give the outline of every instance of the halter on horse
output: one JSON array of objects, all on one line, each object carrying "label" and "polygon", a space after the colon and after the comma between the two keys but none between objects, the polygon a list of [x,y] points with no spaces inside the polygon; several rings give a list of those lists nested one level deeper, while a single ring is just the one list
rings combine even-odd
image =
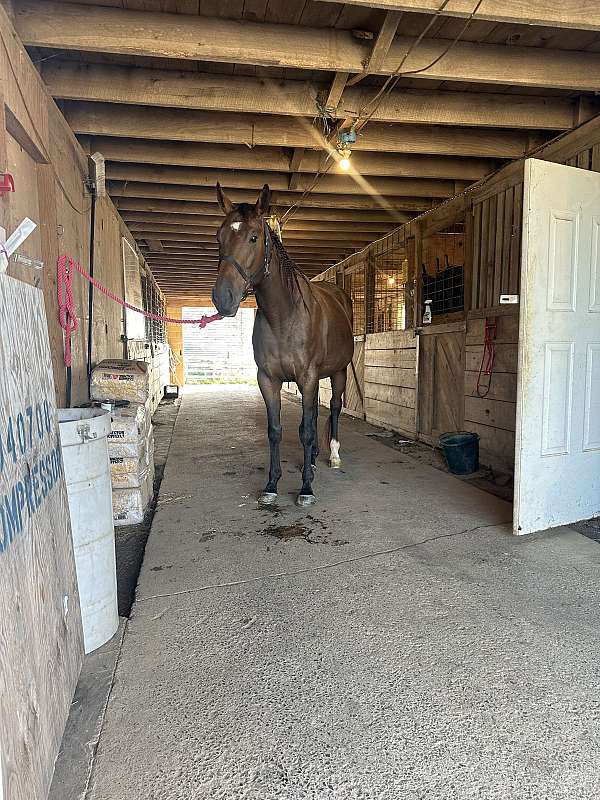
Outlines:
[{"label": "halter on horse", "polygon": [[258,382],[267,410],[270,451],[270,468],[268,484],[259,499],[263,503],[275,503],[281,471],[279,450],[281,438],[280,412],[282,382],[295,381],[302,395],[302,421],[300,427],[300,439],[304,449],[303,483],[297,499],[297,505],[309,505],[315,502],[312,485],[318,450],[317,422],[319,380],[330,377],[332,389],[330,425],[330,466],[340,467],[338,425],[346,382],[346,369],[353,356],[352,308],[350,299],[338,286],[324,282],[311,283],[289,256],[282,244],[263,219],[269,208],[270,189],[264,186],[255,205],[231,203],[217,183],[217,198],[226,217],[217,234],[219,245],[219,270],[212,294],[216,308],[224,316],[235,316],[242,300],[253,290],[258,308],[253,335],[254,356],[258,369]]}]

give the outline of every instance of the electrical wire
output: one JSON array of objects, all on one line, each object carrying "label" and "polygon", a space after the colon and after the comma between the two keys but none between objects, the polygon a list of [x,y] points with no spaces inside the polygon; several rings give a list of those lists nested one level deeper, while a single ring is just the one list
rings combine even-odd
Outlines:
[{"label": "electrical wire", "polygon": [[[382,87],[368,103],[359,110],[359,114],[357,120],[357,125],[360,120],[365,110],[385,95],[389,85],[395,78],[400,76],[401,70],[411,53],[415,50],[432,27],[448,4],[450,0],[443,0],[442,4],[439,8],[435,10],[434,14],[418,37],[411,44],[402,58],[399,64],[392,74],[388,76]],[[371,116],[376,111],[380,104],[379,102]],[[371,118],[369,117],[364,124]]]},{"label": "electrical wire", "polygon": [[[401,71],[404,65],[409,57],[420,44],[431,29],[448,4],[451,0],[443,0],[442,4],[435,11],[432,17],[419,35],[409,47],[395,70],[386,80],[383,86],[367,104],[360,109],[354,127],[356,131],[362,130],[372,118],[387,95],[392,91],[403,76],[418,74],[429,70],[447,56],[462,38],[484,0],[478,0],[475,6],[457,35],[439,55],[427,66],[414,70]],[[313,181],[304,191],[298,200],[291,205],[281,218],[282,222],[291,218],[301,205],[305,198],[312,193],[320,181],[332,167],[334,162],[332,159],[327,168],[319,167]],[[330,145],[333,134],[339,135],[339,124],[333,131],[326,144]],[[331,159],[331,152],[327,155]]]},{"label": "electrical wire", "polygon": [[[415,75],[429,70],[447,56],[460,41],[469,27],[477,12],[482,4],[483,0],[479,0],[469,15],[461,29],[454,39],[450,42],[443,52],[427,65],[418,69],[402,71],[402,67],[410,55],[422,41],[429,30],[448,4],[449,0],[445,0],[435,12],[433,17],[416,40],[410,46],[396,69],[373,98],[360,110],[356,124],[357,130],[362,130],[372,118],[381,105],[385,97],[393,91],[401,78],[410,75]],[[376,103],[363,121],[361,118],[366,109],[370,108],[375,103]]]}]

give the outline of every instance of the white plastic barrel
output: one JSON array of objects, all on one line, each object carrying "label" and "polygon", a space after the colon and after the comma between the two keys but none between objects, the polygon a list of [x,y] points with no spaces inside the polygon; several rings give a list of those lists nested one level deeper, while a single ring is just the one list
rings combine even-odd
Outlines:
[{"label": "white plastic barrel", "polygon": [[83,627],[85,653],[90,653],[109,640],[115,633],[119,624],[117,600],[116,568],[111,485],[107,438],[111,428],[111,415],[105,409],[60,409],[58,413],[62,452],[67,488]]}]

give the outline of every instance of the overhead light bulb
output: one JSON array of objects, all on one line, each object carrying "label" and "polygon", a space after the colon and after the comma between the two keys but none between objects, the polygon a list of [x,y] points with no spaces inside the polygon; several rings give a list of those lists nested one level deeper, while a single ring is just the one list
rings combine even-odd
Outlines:
[{"label": "overhead light bulb", "polygon": [[351,152],[350,147],[338,146],[337,151],[338,149],[339,160],[338,162],[339,166],[342,171],[348,171],[351,165],[350,162]]}]

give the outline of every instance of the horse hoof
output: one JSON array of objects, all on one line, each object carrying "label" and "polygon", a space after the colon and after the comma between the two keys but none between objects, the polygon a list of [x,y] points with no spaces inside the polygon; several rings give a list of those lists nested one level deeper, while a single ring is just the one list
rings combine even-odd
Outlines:
[{"label": "horse hoof", "polygon": [[263,492],[258,499],[258,503],[262,505],[269,505],[275,503],[278,497],[277,493],[271,492]]},{"label": "horse hoof", "polygon": [[298,494],[296,501],[296,505],[300,507],[304,507],[312,505],[316,503],[316,498],[314,494],[309,495],[303,494]]},{"label": "horse hoof", "polygon": [[329,464],[330,462],[330,467],[333,469],[340,469],[342,464],[341,459],[337,458],[331,458]]}]

